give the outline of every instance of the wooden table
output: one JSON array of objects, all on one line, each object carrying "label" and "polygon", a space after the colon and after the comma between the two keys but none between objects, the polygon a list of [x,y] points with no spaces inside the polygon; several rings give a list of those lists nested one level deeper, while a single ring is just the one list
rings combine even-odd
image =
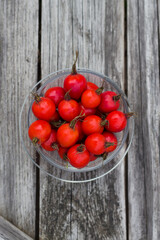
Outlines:
[{"label": "wooden table", "polygon": [[[159,85],[160,63],[160,0],[100,0],[22,0],[0,0],[0,113],[1,135],[0,148],[0,213],[2,217],[0,221],[0,239],[30,239],[27,235],[34,239],[53,240],[160,240],[160,164],[159,159],[160,89]],[[127,95],[132,106],[137,115],[135,123],[135,134],[131,148],[126,158],[118,168],[106,176],[94,182],[83,184],[71,184],[57,181],[38,171],[26,155],[20,142],[18,122],[19,112],[26,94],[35,83],[47,74],[63,68],[71,67],[75,50],[79,51],[78,66],[91,69],[107,75],[120,85]],[[17,231],[14,225],[22,231]],[[4,218],[13,224],[7,223]]]}]

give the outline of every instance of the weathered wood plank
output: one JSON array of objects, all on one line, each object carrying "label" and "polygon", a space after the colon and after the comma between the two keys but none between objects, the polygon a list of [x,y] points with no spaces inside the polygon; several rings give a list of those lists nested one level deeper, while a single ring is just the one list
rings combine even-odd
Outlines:
[{"label": "weathered wood plank", "polygon": [[[42,77],[53,71],[71,66],[75,50],[79,49],[79,56],[78,65],[82,67],[88,68],[107,74],[115,80],[120,82],[123,89],[124,85],[124,5],[123,1],[90,1],[92,0],[85,1],[81,0],[77,1],[48,1],[42,1],[42,51],[41,55],[42,59]],[[62,183],[45,176],[41,172],[40,177],[40,239],[52,239],[56,240],[67,239],[88,239],[86,240],[101,239],[110,240],[114,239],[125,240],[126,238],[125,198],[124,169],[124,164],[123,164],[111,174],[95,182],[84,184],[70,184]]]},{"label": "weathered wood plank", "polygon": [[20,142],[18,121],[20,108],[29,89],[37,81],[37,69],[38,47],[38,1],[33,1],[29,0],[25,1],[6,1],[0,0],[0,107],[0,138],[1,136],[0,146],[0,214],[9,221],[32,237],[34,237],[35,223],[35,174],[33,163],[28,159]]},{"label": "weathered wood plank", "polygon": [[32,240],[32,238],[31,238],[25,234],[13,225],[4,219],[5,218],[0,217],[0,240],[23,240],[21,239],[26,240]]},{"label": "weathered wood plank", "polygon": [[[49,1],[42,1],[42,24],[41,37],[42,41],[41,48],[42,50],[41,55],[42,77],[48,75],[48,73],[56,71],[56,70],[68,67],[72,64],[72,44],[72,18],[71,13],[72,5],[72,1],[69,0],[65,1],[60,1],[56,0],[52,1],[48,0]],[[70,221],[71,199],[71,184],[62,183],[59,181],[54,180],[49,177],[46,177],[41,171],[40,176],[40,239],[68,239],[67,235],[70,236]],[[56,173],[56,169],[54,173],[52,174]]]},{"label": "weathered wood plank", "polygon": [[135,120],[135,134],[131,149],[128,155],[128,174],[129,226],[129,239],[135,240],[133,239],[155,240],[160,239],[160,174],[159,151],[159,117],[160,119],[159,110],[160,108],[159,95],[160,90],[159,85],[159,55],[158,32],[157,1],[141,0],[143,1],[135,1],[129,0],[127,8],[127,24],[128,66],[128,94],[133,110],[137,112],[138,116]]},{"label": "weathered wood plank", "polygon": [[[126,239],[125,218],[125,207],[124,184],[124,165],[122,164],[119,169],[104,178],[91,183],[78,185],[78,186],[73,185],[72,190],[72,214],[71,218],[72,222],[72,239]],[[124,63],[124,40],[123,36],[124,32],[123,25],[124,14],[123,10],[124,10],[123,2],[117,4],[115,1],[95,1],[94,5],[92,1],[83,1],[82,25],[83,33],[83,40],[77,44],[77,47],[83,49],[80,53],[80,56],[84,56],[87,60],[83,62],[80,57],[79,60],[79,65],[104,73],[123,85],[124,77],[123,79]],[[78,23],[73,30],[74,36],[73,41],[80,40],[78,27]],[[79,10],[79,4],[77,0],[73,6],[75,16],[75,20]],[[81,24],[81,18],[79,18],[77,22]]]}]

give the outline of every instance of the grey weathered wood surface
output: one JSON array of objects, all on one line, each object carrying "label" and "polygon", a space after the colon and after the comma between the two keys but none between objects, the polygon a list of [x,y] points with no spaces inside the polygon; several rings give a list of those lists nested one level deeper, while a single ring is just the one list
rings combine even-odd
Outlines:
[{"label": "grey weathered wood surface", "polygon": [[29,237],[29,236],[25,234],[13,225],[4,219],[5,218],[0,217],[0,240],[12,240],[10,239],[15,240],[33,240],[33,239]]},{"label": "grey weathered wood surface", "polygon": [[[0,175],[0,214],[29,235],[35,237],[35,220],[39,222],[39,239],[45,240],[78,239],[96,240],[100,239],[111,240],[160,240],[160,185],[159,138],[160,115],[159,86],[160,14],[160,2],[156,0],[132,0],[123,1],[97,0],[51,0],[35,1],[10,1],[0,0],[0,83],[1,105],[0,114],[1,118]],[[113,172],[107,176],[94,182],[85,184],[67,184],[52,179],[40,173],[40,182],[36,183],[36,171],[32,164],[25,154],[20,143],[18,133],[18,120],[19,110],[25,95],[40,76],[40,71],[43,77],[54,71],[71,66],[74,54],[78,48],[79,54],[78,66],[88,68],[104,73],[120,84],[127,94],[134,110],[138,115],[135,121],[135,133],[133,143],[126,160]],[[39,219],[34,218],[39,216],[35,210],[35,193],[39,183],[40,183],[40,198]],[[38,47],[41,62],[37,77],[38,59]],[[38,36],[38,27],[42,29]],[[36,240],[38,231],[36,230]]]},{"label": "grey weathered wood surface", "polygon": [[[77,49],[79,53],[78,65],[85,68],[93,69],[96,71],[105,73],[121,84],[123,89],[124,83],[124,7],[123,2],[116,3],[116,1],[95,1],[94,5],[92,1],[62,1],[44,1],[42,7],[42,29],[41,33],[42,39],[41,57],[42,77],[51,72],[72,66],[74,50]],[[88,239],[86,240],[95,239],[126,239],[126,223],[125,200],[124,167],[124,163],[110,175],[100,180],[90,183],[77,185],[62,183],[45,176],[42,172],[40,176],[40,239]]]},{"label": "grey weathered wood surface", "polygon": [[159,146],[160,142],[159,135],[160,103],[159,98],[160,91],[159,82],[159,41],[158,16],[158,1],[152,1],[146,0],[137,2],[130,0],[127,6],[127,23],[128,69],[128,96],[131,103],[132,101],[133,108],[137,113],[137,117],[135,123],[135,134],[131,149],[128,154],[128,210],[129,216],[128,220],[129,226],[129,239],[144,239],[148,240],[153,239],[157,240],[160,239],[160,173],[159,150]]},{"label": "grey weathered wood surface", "polygon": [[35,183],[36,177],[35,172],[35,168],[26,155],[22,146],[20,143],[18,122],[20,109],[25,96],[28,92],[29,88],[37,81],[37,70],[38,48],[38,1],[26,0],[28,1],[6,1],[0,0],[0,121],[0,187],[0,215],[13,223],[19,228],[31,236],[34,236],[35,228],[35,197],[36,187]]}]

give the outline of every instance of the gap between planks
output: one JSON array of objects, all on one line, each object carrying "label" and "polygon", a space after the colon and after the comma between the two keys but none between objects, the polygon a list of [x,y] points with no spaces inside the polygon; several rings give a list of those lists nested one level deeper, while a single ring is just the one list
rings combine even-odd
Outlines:
[{"label": "gap between planks", "polygon": [[[127,72],[128,67],[127,60],[128,62],[127,55],[127,50],[128,52],[127,45],[127,0],[124,0],[124,91],[126,96],[128,97],[128,80],[127,75],[128,77],[128,70]],[[129,209],[128,202],[128,152],[124,160],[125,166],[125,200],[126,218],[126,240],[130,239],[129,238],[129,222],[128,220],[129,218],[128,213],[129,215],[128,207]],[[128,146],[128,140],[129,142],[128,136],[126,141]]]},{"label": "gap between planks", "polygon": [[[40,170],[37,166],[36,169],[36,207],[35,224],[35,240],[39,240],[39,223],[40,205]],[[38,52],[38,56],[37,73],[37,82],[39,82],[41,78],[41,33],[42,15],[42,4],[41,0],[39,0],[39,4],[38,19]],[[36,162],[39,166],[40,162],[40,156],[38,152],[36,152]]]}]

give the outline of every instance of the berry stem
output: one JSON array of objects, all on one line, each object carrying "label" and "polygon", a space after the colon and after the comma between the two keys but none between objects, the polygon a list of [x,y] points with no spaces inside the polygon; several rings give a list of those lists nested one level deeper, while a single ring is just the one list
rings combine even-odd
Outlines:
[{"label": "berry stem", "polygon": [[129,118],[136,115],[136,113],[134,112],[130,112],[125,114],[127,118]]},{"label": "berry stem", "polygon": [[107,151],[106,153],[105,151],[102,155],[103,160],[106,160],[108,155]]},{"label": "berry stem", "polygon": [[70,123],[70,127],[73,129],[74,129],[77,122],[81,117],[85,116],[85,114],[82,114],[82,111],[80,114],[73,119]]},{"label": "berry stem", "polygon": [[65,152],[63,155],[63,160],[67,161],[68,159],[67,154]]},{"label": "berry stem", "polygon": [[36,103],[39,103],[41,100],[40,96],[35,92],[32,92],[32,94],[34,97]]},{"label": "berry stem", "polygon": [[[66,167],[68,170],[68,162],[67,160]],[[68,158],[67,157],[67,159],[68,159]]]},{"label": "berry stem", "polygon": [[70,123],[70,128],[74,129],[76,124],[76,120],[74,118]]},{"label": "berry stem", "polygon": [[77,74],[76,65],[76,64],[78,57],[78,51],[76,51],[76,58],[72,67],[72,71],[71,74],[73,75]]},{"label": "berry stem", "polygon": [[67,102],[68,101],[71,99],[69,92],[70,94],[71,89],[69,89],[65,94],[64,98]]}]

